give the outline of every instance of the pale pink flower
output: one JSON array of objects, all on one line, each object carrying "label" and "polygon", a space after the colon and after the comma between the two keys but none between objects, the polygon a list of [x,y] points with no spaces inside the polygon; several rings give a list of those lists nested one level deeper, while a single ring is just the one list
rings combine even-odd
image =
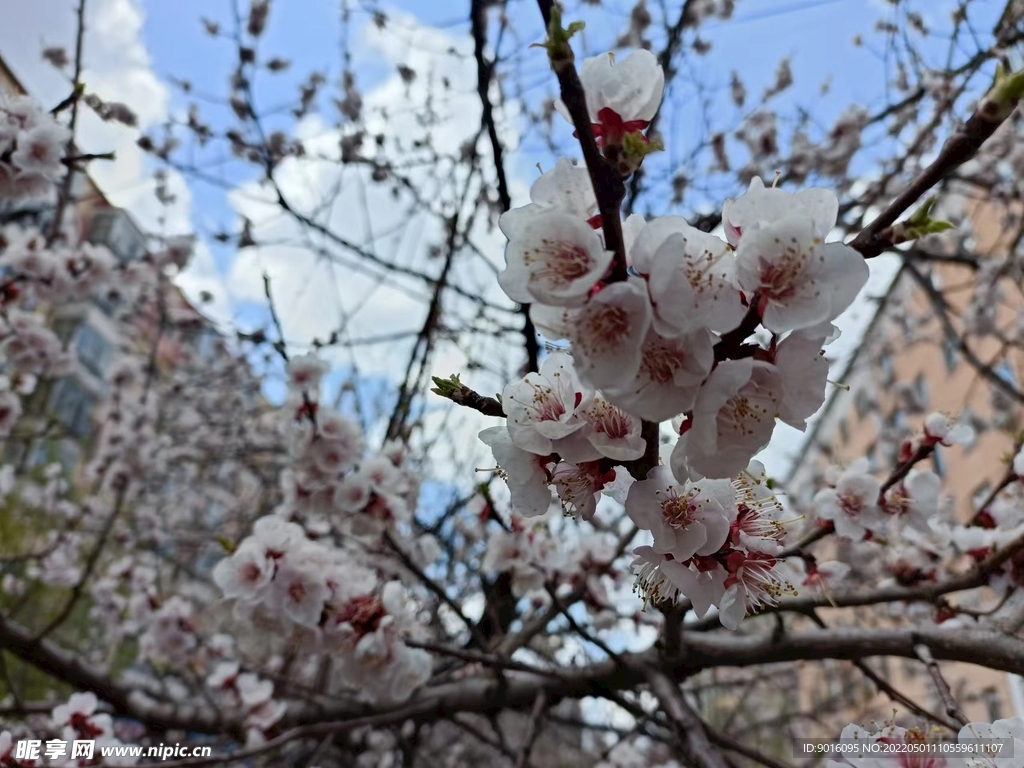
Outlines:
[{"label": "pale pink flower", "polygon": [[769,487],[764,467],[759,461],[754,460],[730,482],[734,494],[731,505],[728,509],[730,525],[729,539],[733,546],[742,548],[752,552],[761,552],[773,555],[782,551],[786,532],[783,506],[773,491]]},{"label": "pale pink flower", "polygon": [[733,490],[728,480],[705,480],[694,483],[679,483],[667,466],[659,465],[649,472],[646,480],[635,482],[630,488],[625,505],[628,515],[638,527],[652,532],[655,552],[671,554],[676,561],[688,561],[694,554],[707,555],[715,553],[725,542],[729,533],[729,510],[735,507]]},{"label": "pale pink flower", "polygon": [[230,556],[219,561],[213,570],[212,578],[227,599],[235,598],[249,602],[253,602],[259,600],[272,580],[276,565],[274,560],[268,556],[266,547],[249,538],[242,542]]},{"label": "pale pink flower", "polygon": [[911,470],[903,481],[887,492],[884,501],[885,511],[898,515],[900,519],[915,529],[926,534],[931,532],[929,522],[938,511],[938,499],[942,480],[931,470]]},{"label": "pale pink flower", "polygon": [[551,475],[551,481],[557,493],[563,510],[566,514],[586,520],[591,519],[596,511],[596,505],[605,483],[613,479],[614,469],[609,473],[602,472],[597,461],[578,465],[560,461],[554,468]]},{"label": "pale pink flower", "polygon": [[702,618],[712,606],[720,601],[725,590],[724,581],[727,573],[718,563],[708,558],[701,561],[701,567],[677,561],[671,555],[657,553],[653,547],[643,546],[636,548],[633,553],[637,558],[631,566],[636,576],[634,588],[648,603],[663,600],[674,602],[682,595],[689,599],[697,617]]},{"label": "pale pink flower", "polygon": [[778,333],[810,327],[836,318],[852,303],[866,282],[869,274],[866,262],[858,252],[840,243],[824,243],[824,232],[817,229],[813,220],[799,211],[783,219],[746,229],[736,252],[737,284],[749,296],[758,295],[762,324],[771,331]]},{"label": "pale pink flower", "polygon": [[814,497],[814,505],[819,518],[831,521],[835,527],[836,535],[856,541],[862,540],[868,531],[883,533],[888,521],[877,504],[882,484],[875,478],[857,468],[852,467],[841,474],[833,487],[821,489]]},{"label": "pale pink flower", "polygon": [[629,413],[613,405],[601,397],[596,396],[584,403],[579,410],[580,417],[587,425],[586,438],[601,455],[617,461],[628,461],[640,458],[646,450],[646,442],[641,435],[641,417]]},{"label": "pale pink flower", "polygon": [[68,129],[50,118],[36,126],[18,135],[16,147],[9,160],[18,170],[20,175],[38,177],[51,183],[61,179],[66,170],[61,162],[70,133]]},{"label": "pale pink flower", "polygon": [[552,169],[544,173],[533,182],[530,191],[531,203],[505,212],[499,219],[499,228],[509,238],[528,227],[530,218],[546,212],[560,211],[587,221],[597,209],[597,202],[588,170],[584,164],[577,164],[561,156]]},{"label": "pale pink flower", "polygon": [[325,603],[329,595],[323,572],[315,566],[307,566],[301,554],[294,551],[280,561],[266,598],[270,606],[280,611],[289,619],[299,625],[312,628],[319,624]]},{"label": "pale pink flower", "polygon": [[790,333],[777,346],[774,359],[780,378],[781,396],[779,402],[779,419],[797,429],[805,430],[806,420],[820,409],[825,400],[829,363],[825,358],[822,346],[828,342],[835,331],[830,322],[818,326]]},{"label": "pale pink flower", "polygon": [[317,411],[316,417],[318,433],[322,439],[336,443],[342,446],[348,461],[355,462],[364,451],[364,440],[361,427],[353,420],[334,410],[321,407]]},{"label": "pale pink flower", "polygon": [[726,200],[722,208],[723,225],[727,239],[733,246],[739,245],[743,234],[755,227],[780,220],[797,213],[807,218],[821,235],[826,235],[835,225],[838,214],[838,199],[832,190],[816,188],[807,188],[794,193],[781,189],[765,187],[761,178],[756,176],[751,180],[748,190],[738,198]]},{"label": "pale pink flower", "polygon": [[524,451],[514,445],[506,427],[493,427],[479,432],[479,438],[490,447],[496,461],[510,490],[513,509],[525,516],[537,516],[547,512],[551,504],[551,490],[549,486],[549,473],[547,468],[551,461],[548,457],[544,457]]},{"label": "pale pink flower", "polygon": [[780,392],[778,371],[772,364],[747,359],[727,360],[718,365],[701,388],[693,408],[691,426],[677,443],[671,458],[673,471],[677,477],[687,477],[691,469],[706,477],[719,478],[733,477],[745,469],[753,456],[768,444],[774,430]]},{"label": "pale pink flower", "polygon": [[268,730],[282,718],[287,710],[287,706],[283,701],[267,700],[249,710],[245,716],[245,723],[248,727],[263,731]]},{"label": "pale pink flower", "polygon": [[613,253],[605,250],[599,234],[586,222],[566,212],[545,212],[534,216],[520,217],[505,225],[509,239],[505,252],[507,267],[499,276],[499,283],[510,299],[522,303],[538,302],[558,306],[579,306],[585,302],[588,293],[604,275],[611,263]]},{"label": "pale pink flower", "polygon": [[617,282],[607,286],[591,297],[587,304],[575,315],[571,338],[573,345],[572,349],[578,373],[583,382],[597,389],[615,389],[629,386],[639,371],[642,354],[642,345],[650,325],[650,306],[642,279],[631,278],[627,281]]},{"label": "pale pink flower", "polygon": [[[624,122],[641,121],[646,122],[652,119],[661,102],[664,89],[664,72],[655,55],[643,48],[633,51],[621,61],[617,61],[612,53],[602,54],[585,60],[579,68],[579,75],[586,97],[587,107],[592,123],[600,123],[602,109],[610,109]],[[571,121],[566,107],[560,100],[555,104],[558,111]]]},{"label": "pale pink flower", "polygon": [[304,391],[315,399],[319,391],[321,381],[323,377],[330,369],[330,364],[311,353],[290,358],[286,366],[289,386],[296,390]]},{"label": "pale pink flower", "polygon": [[250,673],[238,674],[235,680],[235,687],[243,705],[247,709],[256,707],[270,700],[273,695],[274,685],[272,681],[260,679],[257,675]]},{"label": "pale pink flower", "polygon": [[958,733],[958,742],[962,744],[982,740],[1007,740],[1009,744],[1004,744],[1001,750],[1005,757],[978,754],[970,759],[976,762],[976,768],[1018,768],[1024,755],[1024,720],[1020,716],[996,720],[992,723],[982,722],[972,722],[963,726]]},{"label": "pale pink flower", "polygon": [[736,258],[727,243],[714,236],[687,226],[684,231],[672,234],[664,241],[653,255],[648,283],[653,311],[653,326],[661,335],[671,337],[706,328],[720,332],[727,332],[738,326],[747,311],[735,286]]},{"label": "pale pink flower", "polygon": [[605,397],[614,404],[646,420],[660,423],[692,408],[701,384],[707,378],[713,364],[713,336],[708,330],[698,330],[690,334],[669,339],[649,330],[642,347],[639,370],[634,380],[625,387],[604,390]]},{"label": "pale pink flower", "polygon": [[969,444],[974,438],[975,434],[973,428],[967,424],[961,423],[947,414],[938,412],[933,412],[926,417],[924,425],[925,441],[931,444],[938,443],[945,446],[950,446],[956,444]]},{"label": "pale pink flower", "polygon": [[577,408],[586,395],[575,374],[571,355],[557,351],[544,360],[539,373],[529,373],[520,381],[507,385],[502,393],[502,404],[507,417],[509,434],[514,444],[523,450],[540,455],[548,455],[553,452],[552,441],[564,438],[583,427],[584,422],[577,413]]},{"label": "pale pink flower", "polygon": [[727,556],[725,568],[728,572],[725,582],[726,590],[719,603],[719,618],[723,626],[731,630],[737,629],[743,618],[750,612],[759,610],[764,607],[776,605],[783,594],[797,595],[797,590],[793,583],[794,574],[784,561],[760,552],[743,553],[735,550]]}]

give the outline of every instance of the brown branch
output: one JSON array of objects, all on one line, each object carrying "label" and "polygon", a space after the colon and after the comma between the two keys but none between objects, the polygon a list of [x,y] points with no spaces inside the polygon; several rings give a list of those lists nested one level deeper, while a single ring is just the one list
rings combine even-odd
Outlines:
[{"label": "brown branch", "polygon": [[539,691],[535,700],[530,716],[526,733],[524,737],[524,743],[515,762],[515,768],[526,768],[529,764],[529,758],[541,730],[538,726],[540,719],[547,707],[547,698],[544,691]]},{"label": "brown branch", "polygon": [[961,726],[966,725],[970,722],[956,701],[948,684],[943,677],[936,661],[932,655],[927,645],[918,643],[914,648],[916,655],[926,666],[945,708],[946,714],[958,722]]},{"label": "brown branch", "polygon": [[719,751],[712,745],[702,720],[686,701],[676,682],[660,669],[649,667],[645,672],[652,691],[661,703],[663,709],[670,719],[679,739],[685,747],[688,755],[699,768],[728,768],[727,764]]},{"label": "brown branch", "polygon": [[433,393],[450,400],[458,405],[473,409],[484,415],[502,418],[506,417],[502,405],[497,399],[481,395],[459,381],[457,375],[453,375],[449,380],[443,380],[435,377],[434,382],[437,386],[431,389]]},{"label": "brown branch", "polygon": [[478,644],[483,647],[484,641],[477,626],[466,617],[461,606],[449,596],[442,586],[438,584],[425,573],[406,552],[402,549],[389,532],[385,532],[383,538],[405,567],[433,594],[453,611],[456,616],[469,630]]},{"label": "brown branch", "polygon": [[789,764],[782,762],[722,733],[706,728],[708,738],[711,743],[729,751],[734,752],[769,768],[790,768]]},{"label": "brown branch", "polygon": [[883,483],[879,492],[878,501],[879,505],[883,502],[885,493],[892,487],[905,478],[911,469],[918,463],[924,460],[934,452],[934,444],[923,444],[918,447],[913,455],[899,465],[895,469]]},{"label": "brown branch", "polygon": [[[604,233],[605,248],[615,254],[608,282],[622,281],[627,278],[627,266],[621,219],[621,206],[626,190],[623,178],[617,169],[606,160],[596,142],[583,87],[575,67],[575,59],[570,45],[567,41],[563,46],[558,46],[558,55],[551,55],[552,68],[559,82],[561,98],[572,119],[596,196]],[[552,13],[555,6],[554,0],[538,0],[538,5],[550,37],[553,16],[558,21],[559,12]]]},{"label": "brown branch", "polygon": [[966,123],[947,139],[935,160],[919,173],[885,210],[860,232],[849,245],[867,258],[873,258],[892,247],[893,243],[887,232],[902,214],[919,199],[956,169],[974,157],[985,141],[989,139],[1011,113],[1005,110],[995,112],[987,97]]},{"label": "brown branch", "polygon": [[[83,89],[81,82],[83,63],[86,0],[79,0],[76,18],[76,41],[73,80],[73,97],[70,103],[70,114],[68,126],[70,134],[66,147],[65,156],[70,157],[74,155],[75,141],[75,133],[79,112],[80,96]],[[61,184],[52,222],[47,237],[47,245],[52,245],[60,235],[64,214],[71,197],[76,169],[75,164],[69,164]]]},{"label": "brown branch", "polygon": [[[924,708],[898,690],[873,670],[864,660],[856,659],[851,662],[861,673],[875,684],[878,690],[884,693],[892,700],[905,706],[911,711],[923,717],[933,721],[953,731],[958,731],[959,727]],[[812,611],[808,615],[821,629],[828,629],[827,624],[820,618],[816,612]]]},{"label": "brown branch", "polygon": [[[484,0],[471,0],[470,11],[471,30],[474,41],[474,55],[477,67],[477,90],[482,109],[481,120],[489,139],[496,178],[498,197],[502,213],[511,209],[511,198],[504,163],[504,149],[499,137],[490,98],[490,88],[496,61],[486,61],[484,52],[487,36],[487,14]],[[540,347],[537,332],[529,313],[529,305],[521,305],[519,310],[525,320],[522,331],[527,360],[525,367],[527,372],[535,372],[539,370]]]},{"label": "brown branch", "polygon": [[118,488],[114,508],[108,516],[98,538],[87,559],[81,575],[75,584],[68,599],[55,617],[51,619],[35,637],[35,643],[40,641],[65,622],[81,598],[105,548],[116,521],[120,515],[124,505],[125,487]]}]

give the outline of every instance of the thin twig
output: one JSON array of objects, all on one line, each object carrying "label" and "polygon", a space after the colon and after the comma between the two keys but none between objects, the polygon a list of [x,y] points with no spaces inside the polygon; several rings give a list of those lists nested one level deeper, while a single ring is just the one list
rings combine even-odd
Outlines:
[{"label": "thin twig", "polygon": [[680,739],[686,747],[690,756],[699,768],[727,768],[728,764],[709,738],[706,728],[699,716],[687,703],[677,684],[663,671],[650,667],[646,669],[648,681],[654,694],[673,723]]},{"label": "thin twig", "polygon": [[539,721],[547,706],[547,699],[545,691],[541,690],[537,695],[530,716],[523,744],[515,764],[515,768],[526,768],[529,764],[529,758],[540,732]]},{"label": "thin twig", "polygon": [[936,661],[927,645],[921,643],[914,646],[915,654],[926,666],[939,695],[944,704],[946,714],[962,725],[966,725],[970,722],[956,701],[948,684],[943,677]]}]

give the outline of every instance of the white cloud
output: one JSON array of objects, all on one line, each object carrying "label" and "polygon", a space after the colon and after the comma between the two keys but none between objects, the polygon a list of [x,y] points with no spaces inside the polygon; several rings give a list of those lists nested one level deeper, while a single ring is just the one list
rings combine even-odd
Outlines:
[{"label": "white cloud", "polygon": [[[477,135],[481,107],[475,89],[476,69],[465,40],[423,25],[408,15],[392,15],[384,31],[370,25],[360,34],[355,61],[384,63],[390,75],[363,95],[369,147],[376,133],[384,133],[387,155],[403,158],[404,175],[412,182],[418,199],[389,182],[374,182],[367,167],[341,164],[338,147],[342,132],[315,116],[302,121],[295,132],[307,149],[305,158],[285,160],[274,176],[290,205],[362,251],[393,264],[431,275],[439,273],[442,261],[427,254],[433,245],[446,253],[443,219],[457,210],[466,217],[476,205],[475,191],[464,204],[460,199],[466,171],[460,164],[433,161],[427,150],[416,149],[416,142],[428,140],[438,155],[458,155],[465,142]],[[297,223],[277,206],[275,193],[253,181],[228,195],[233,209],[253,223],[253,234],[259,246],[243,250],[232,264],[227,284],[233,300],[264,302],[263,272],[270,275],[277,310],[288,340],[302,344],[343,328],[342,341],[419,331],[425,319],[431,286],[423,280],[390,272],[326,236]],[[412,337],[389,344],[361,346],[354,352],[333,353],[336,361],[357,359],[360,372],[400,377],[413,341]],[[483,260],[463,248],[449,282],[494,304],[512,309]],[[504,366],[513,354],[506,345],[473,346],[460,342],[438,344],[432,366],[446,375],[462,370],[474,356]],[[501,263],[504,238],[478,214],[470,238],[491,263]],[[474,323],[475,304],[449,291],[444,304],[445,317],[461,328]],[[399,64],[416,72],[408,83],[397,72]],[[516,137],[503,127],[506,142],[514,147]],[[525,190],[527,183],[515,181],[517,191]],[[522,322],[509,314],[500,320]]]},{"label": "white cloud", "polygon": [[[88,91],[104,100],[127,104],[137,115],[142,130],[161,124],[168,117],[169,91],[156,74],[142,38],[145,16],[138,0],[91,0],[86,6],[82,79]],[[88,171],[113,204],[128,209],[145,230],[171,234],[189,231],[190,191],[182,178],[172,173],[167,183],[178,200],[167,210],[156,202],[148,159],[136,145],[140,130],[100,120],[88,107],[80,109],[77,141],[84,152],[96,153],[115,152],[117,160],[91,162]],[[34,0],[5,15],[5,24],[0,25],[0,51],[31,94],[46,106],[55,105],[70,94],[72,67],[60,73],[40,57],[44,46],[62,46],[73,59],[77,23],[74,3],[63,0]]]}]

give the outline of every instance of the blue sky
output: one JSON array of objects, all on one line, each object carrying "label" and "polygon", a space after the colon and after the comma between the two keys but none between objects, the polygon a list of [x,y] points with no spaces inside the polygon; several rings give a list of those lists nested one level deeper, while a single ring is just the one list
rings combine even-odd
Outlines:
[{"label": "blue sky", "polygon": [[[700,127],[699,98],[710,99],[712,114],[728,128],[743,116],[727,99],[731,70],[738,70],[752,99],[773,82],[779,58],[790,56],[795,85],[775,102],[781,114],[801,107],[813,115],[812,126],[826,132],[837,115],[851,103],[874,109],[886,102],[885,75],[891,65],[871,31],[878,19],[891,17],[892,7],[882,0],[737,0],[735,17],[727,23],[710,21],[699,32],[713,46],[708,56],[686,55],[680,82],[668,95],[661,125],[668,151],[648,161],[651,176],[685,158]],[[206,17],[232,29],[232,0],[90,0],[90,12],[97,14],[86,40],[87,80],[108,98],[123,98],[143,108],[152,129],[161,114],[183,113],[192,99],[199,101],[206,119],[223,125],[227,109],[207,103],[206,96],[223,97],[233,62],[233,44],[208,37],[199,18]],[[311,70],[324,71],[331,88],[340,74],[343,41],[352,48],[357,81],[365,93],[394,79],[394,66],[447,38],[459,46],[469,42],[468,3],[444,4],[422,0],[391,3],[381,8],[395,16],[383,40],[368,33],[368,13],[354,10],[347,26],[342,25],[340,4],[331,0],[274,0],[268,34],[261,40],[261,55],[279,55],[292,61],[291,70],[279,75],[260,74],[255,85],[261,109],[286,104]],[[70,41],[72,5],[68,0],[44,0],[21,9],[0,33],[0,52],[43,101],[54,102],[65,96],[66,86],[37,59],[41,45]],[[234,249],[214,243],[209,236],[218,230],[239,231],[237,205],[223,189],[192,181],[181,197],[190,201],[180,213],[176,226],[193,228],[208,244],[213,271],[195,284],[221,288],[239,259]],[[522,76],[504,83],[507,92],[534,106],[556,91],[542,51],[525,46],[542,38],[540,17],[534,2],[512,3],[508,9],[517,33],[514,62]],[[152,205],[143,193],[146,160],[131,157],[132,137],[96,132],[90,151],[105,151],[116,139],[120,158],[114,170],[97,168],[97,177],[114,199],[146,220]],[[575,42],[581,56],[607,51],[633,3],[572,7],[566,16],[587,20],[587,27]],[[537,138],[528,135],[516,146],[514,131],[509,167],[520,202],[539,163],[549,168],[555,159]],[[688,198],[684,209],[675,212],[665,188],[656,186],[639,210],[659,214],[717,207],[723,198],[742,190],[733,176],[717,178],[706,197]],[[248,327],[267,323],[264,302],[250,291],[234,297],[228,306],[235,322]],[[203,156],[203,167],[235,187],[255,177],[253,170],[210,153]],[[286,332],[302,336],[303,324],[290,318],[305,311],[308,295],[297,289],[279,298],[287,313]],[[951,1],[924,0],[915,4],[933,27],[947,28]],[[194,93],[186,95],[168,84],[172,78],[192,81]],[[577,154],[567,126],[558,135],[567,153]],[[937,64],[945,58],[945,46],[939,41],[927,46]],[[329,127],[335,113],[326,96],[319,102]],[[490,260],[501,263],[500,241],[490,241]],[[476,82],[469,76],[454,88],[473,93]],[[379,390],[384,373],[369,376],[372,392]],[[657,29],[661,3],[649,3]],[[869,150],[858,170],[871,171]],[[734,168],[744,163],[743,151],[735,150]],[[857,48],[851,41],[860,34],[868,44]],[[983,33],[993,20],[979,19]],[[826,80],[831,84],[826,94],[819,89]]]}]

